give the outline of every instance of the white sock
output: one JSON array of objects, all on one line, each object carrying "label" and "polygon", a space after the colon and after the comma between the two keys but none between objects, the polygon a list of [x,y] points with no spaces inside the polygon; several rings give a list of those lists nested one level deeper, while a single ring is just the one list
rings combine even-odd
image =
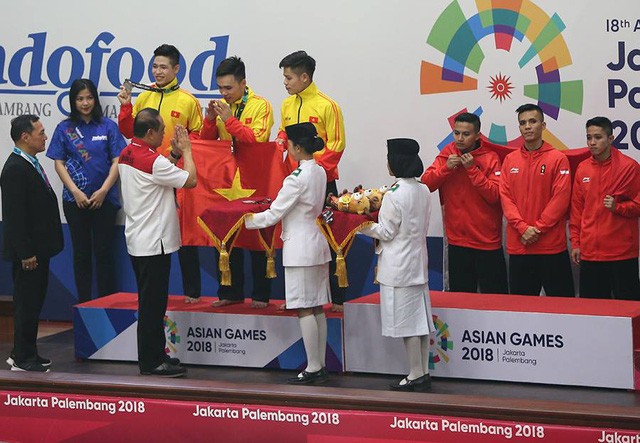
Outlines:
[{"label": "white sock", "polygon": [[422,360],[421,339],[417,336],[412,337],[404,337],[404,342],[405,346],[408,356],[409,360],[410,372],[407,377],[410,381],[418,378],[424,375]]},{"label": "white sock", "polygon": [[322,368],[326,366],[326,358],[327,336],[327,323],[326,318],[324,312],[319,313],[314,315],[316,322],[318,330],[318,337],[319,359]]},{"label": "white sock", "polygon": [[422,359],[422,367],[424,374],[429,374],[430,347],[430,336],[428,333],[427,335],[421,336],[420,340]]},{"label": "white sock", "polygon": [[299,321],[304,345],[307,358],[307,363],[306,372],[317,372],[322,368],[320,360],[320,356],[318,342],[318,334],[319,336],[318,326],[314,315],[308,315],[303,317],[299,317]]}]

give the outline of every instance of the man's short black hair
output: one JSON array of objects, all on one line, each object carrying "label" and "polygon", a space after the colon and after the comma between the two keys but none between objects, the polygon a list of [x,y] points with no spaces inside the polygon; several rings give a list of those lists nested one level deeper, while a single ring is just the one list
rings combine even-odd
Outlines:
[{"label": "man's short black hair", "polygon": [[144,138],[148,130],[152,129],[157,131],[160,127],[160,122],[158,118],[160,115],[157,109],[151,108],[145,108],[138,112],[134,120],[134,126],[133,128],[134,136],[138,138]]},{"label": "man's short black hair", "polygon": [[216,77],[220,77],[229,75],[233,75],[236,81],[240,82],[246,78],[245,65],[241,58],[236,56],[232,56],[225,59],[221,62],[216,70]]},{"label": "man's short black hair", "polygon": [[532,111],[537,111],[541,116],[541,120],[544,121],[544,113],[541,107],[535,104],[527,103],[529,104],[524,104],[518,107],[516,110],[517,115],[520,116],[521,113]]},{"label": "man's short black hair", "polygon": [[454,122],[458,122],[469,123],[473,124],[475,132],[479,133],[481,129],[481,123],[480,118],[476,115],[472,113],[464,112],[455,117]]},{"label": "man's short black hair", "polygon": [[10,131],[11,137],[14,142],[18,142],[20,139],[22,134],[26,132],[31,133],[34,128],[33,123],[39,121],[39,117],[37,115],[29,114],[25,114],[16,117],[11,120],[11,129]]},{"label": "man's short black hair", "polygon": [[607,136],[613,135],[613,129],[612,122],[606,117],[599,116],[589,119],[586,123],[586,128],[589,128],[590,126],[594,126],[602,128],[605,132]]},{"label": "man's short black hair", "polygon": [[289,68],[294,71],[297,75],[301,75],[302,73],[306,73],[312,81],[316,65],[315,60],[304,51],[300,50],[290,54],[284,57],[279,64],[279,68]]},{"label": "man's short black hair", "polygon": [[163,44],[156,48],[154,52],[154,57],[159,56],[163,56],[169,59],[172,66],[178,65],[180,61],[180,53],[176,47],[172,45],[167,44]]}]

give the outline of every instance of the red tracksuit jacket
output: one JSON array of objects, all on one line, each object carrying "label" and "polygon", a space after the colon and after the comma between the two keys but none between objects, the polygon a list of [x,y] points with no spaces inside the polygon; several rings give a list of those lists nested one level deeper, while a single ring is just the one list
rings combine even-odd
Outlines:
[{"label": "red tracksuit jacket", "polygon": [[[624,260],[639,257],[639,239],[638,218],[640,214],[640,200],[637,195],[640,190],[640,165],[634,160],[622,154],[617,149],[612,148],[610,158],[602,163],[591,158],[580,163],[577,169],[574,181],[570,222],[570,236],[573,249],[580,249],[580,258],[589,261],[607,261]],[[603,201],[607,194],[615,198],[616,204],[613,212],[603,206]]]},{"label": "red tracksuit jacket", "polygon": [[421,177],[421,181],[428,186],[431,191],[439,190],[441,203],[443,208],[445,231],[448,243],[457,246],[486,250],[494,250],[502,247],[502,211],[499,194],[500,161],[498,155],[483,144],[472,152],[474,159],[474,166],[469,169],[460,166],[454,169],[447,169],[446,162],[450,154],[463,155],[454,142],[444,148]]},{"label": "red tracksuit jacket", "polygon": [[[507,155],[501,168],[500,194],[504,215],[507,220],[507,253],[517,255],[540,254],[555,254],[567,250],[566,223],[571,195],[571,185],[570,166],[566,155],[544,142],[541,148],[535,151],[529,151],[524,147]],[[528,226],[533,226],[541,231],[539,240],[531,245],[523,245],[520,240]]]}]

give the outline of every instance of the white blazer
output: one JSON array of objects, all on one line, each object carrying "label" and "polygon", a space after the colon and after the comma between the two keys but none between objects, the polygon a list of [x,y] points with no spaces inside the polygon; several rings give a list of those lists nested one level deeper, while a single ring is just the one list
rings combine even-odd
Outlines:
[{"label": "white blazer", "polygon": [[274,225],[282,219],[283,261],[283,266],[313,266],[328,263],[331,259],[328,243],[316,224],[316,219],[321,213],[323,209],[326,189],[326,173],[322,167],[316,164],[315,160],[302,160],[299,167],[284,180],[283,185],[269,209],[245,219],[245,226],[249,229],[258,229]]},{"label": "white blazer", "polygon": [[430,216],[430,192],[427,187],[413,178],[400,178],[385,194],[379,214],[378,222],[359,232],[379,240],[375,250],[378,255],[377,279],[381,284],[397,287],[403,287],[424,284],[428,283],[428,261],[426,239]]}]

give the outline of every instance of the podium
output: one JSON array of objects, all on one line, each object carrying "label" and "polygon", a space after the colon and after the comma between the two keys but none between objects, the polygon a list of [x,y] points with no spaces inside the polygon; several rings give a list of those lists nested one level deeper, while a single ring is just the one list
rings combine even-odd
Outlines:
[{"label": "podium", "polygon": [[[458,293],[430,291],[436,332],[431,337],[431,371],[434,376],[474,379],[629,389],[640,389],[640,302],[590,299]],[[345,340],[345,367],[346,371],[396,374],[408,374],[407,359],[402,339],[381,337],[379,292],[344,303]]]},{"label": "podium", "polygon": [[[214,297],[202,297],[201,303],[185,304],[183,296],[170,296],[165,320],[166,352],[187,364],[214,365],[262,368],[299,369],[306,367],[306,358],[296,311],[281,311],[273,304],[263,309],[252,309],[248,303],[216,308],[211,307]],[[117,293],[74,306],[74,337],[76,359],[137,361],[136,333],[137,323],[137,293]],[[344,371],[342,313],[331,313],[328,305],[325,311],[327,318],[328,340],[326,359],[327,369],[333,372]]]}]

